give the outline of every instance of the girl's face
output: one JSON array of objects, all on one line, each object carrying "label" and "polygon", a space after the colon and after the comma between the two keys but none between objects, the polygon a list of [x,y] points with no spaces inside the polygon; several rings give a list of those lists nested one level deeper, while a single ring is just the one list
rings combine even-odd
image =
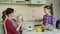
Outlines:
[{"label": "girl's face", "polygon": [[50,13],[50,9],[44,8],[44,12],[45,14],[49,14]]},{"label": "girl's face", "polygon": [[14,17],[14,12],[8,15],[11,17]]}]

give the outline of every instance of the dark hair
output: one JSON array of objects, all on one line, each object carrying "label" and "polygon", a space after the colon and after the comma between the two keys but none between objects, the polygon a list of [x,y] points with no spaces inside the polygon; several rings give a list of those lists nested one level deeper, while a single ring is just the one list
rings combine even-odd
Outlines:
[{"label": "dark hair", "polygon": [[43,8],[51,9],[50,10],[51,15],[53,15],[53,7],[49,5],[47,5]]},{"label": "dark hair", "polygon": [[1,21],[4,21],[6,17],[6,11],[3,11],[2,14],[2,18],[3,20]]},{"label": "dark hair", "polygon": [[7,8],[6,10],[2,12],[3,17],[2,15],[3,22],[6,18],[6,15],[9,16],[9,14],[13,13],[14,11],[15,10],[11,8]]},{"label": "dark hair", "polygon": [[7,8],[6,10],[6,14],[7,16],[15,11],[13,10],[15,9],[9,8]]}]

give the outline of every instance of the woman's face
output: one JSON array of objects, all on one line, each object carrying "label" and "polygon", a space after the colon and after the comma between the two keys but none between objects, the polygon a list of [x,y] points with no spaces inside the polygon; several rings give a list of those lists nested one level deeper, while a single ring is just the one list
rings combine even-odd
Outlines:
[{"label": "woman's face", "polygon": [[9,14],[10,17],[14,17],[14,12],[11,12],[13,13]]},{"label": "woman's face", "polygon": [[50,13],[50,9],[44,8],[44,12],[45,14],[49,14]]}]

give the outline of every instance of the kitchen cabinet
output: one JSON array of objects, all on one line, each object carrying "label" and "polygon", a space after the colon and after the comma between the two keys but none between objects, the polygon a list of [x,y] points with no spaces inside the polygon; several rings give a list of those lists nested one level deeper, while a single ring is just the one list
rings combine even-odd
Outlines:
[{"label": "kitchen cabinet", "polygon": [[13,0],[0,0],[0,2],[11,2]]},{"label": "kitchen cabinet", "polygon": [[16,1],[21,2],[22,1],[23,2],[26,0],[13,0],[11,1],[15,2],[13,1],[18,2]]},{"label": "kitchen cabinet", "polygon": [[12,0],[0,0],[0,3],[8,2],[12,2]]},{"label": "kitchen cabinet", "polygon": [[0,2],[16,2],[19,1],[17,2],[24,1],[26,0],[0,0]]},{"label": "kitchen cabinet", "polygon": [[5,0],[0,0],[0,2],[3,2]]},{"label": "kitchen cabinet", "polygon": [[30,3],[33,4],[46,4],[46,0],[30,0]]},{"label": "kitchen cabinet", "polygon": [[0,3],[4,3],[4,4],[8,3],[13,4],[18,4],[16,3],[21,4],[26,4],[29,5],[27,4],[31,5],[38,4],[36,5],[40,4],[38,5],[45,4],[46,4],[46,0],[0,0]]}]

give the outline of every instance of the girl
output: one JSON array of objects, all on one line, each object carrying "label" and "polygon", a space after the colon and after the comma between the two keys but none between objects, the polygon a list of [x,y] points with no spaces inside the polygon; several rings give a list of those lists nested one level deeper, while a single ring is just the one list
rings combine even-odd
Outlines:
[{"label": "girl", "polygon": [[[3,16],[2,15],[3,23],[5,21],[5,26],[6,26],[7,34],[22,34],[22,27],[21,27],[22,21],[21,20],[19,20],[20,23],[18,25],[16,19],[13,18],[14,17],[14,9],[11,8],[7,8],[5,11],[3,11]],[[7,16],[7,17],[6,16]],[[6,19],[7,18],[7,19]]]},{"label": "girl", "polygon": [[53,7],[48,5],[44,7],[44,11],[45,15],[43,17],[43,24],[46,28],[47,25],[51,30],[53,28],[54,22],[53,10]]}]

